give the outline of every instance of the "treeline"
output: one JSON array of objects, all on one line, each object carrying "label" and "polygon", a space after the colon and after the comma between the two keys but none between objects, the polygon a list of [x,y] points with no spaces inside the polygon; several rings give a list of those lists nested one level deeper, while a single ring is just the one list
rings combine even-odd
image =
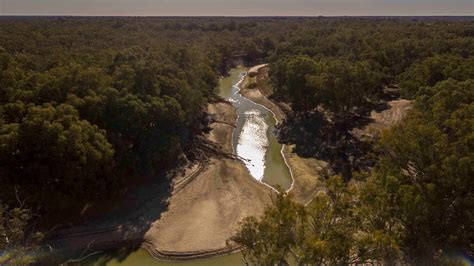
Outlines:
[{"label": "treeline", "polygon": [[[284,142],[297,143],[301,154],[329,160],[333,167],[332,172],[344,175],[329,177],[325,183],[326,192],[318,194],[306,207],[293,202],[290,195],[281,193],[260,219],[248,217],[233,240],[247,248],[244,255],[249,262],[263,265],[284,264],[289,260],[301,265],[340,265],[368,263],[426,265],[460,265],[474,256],[474,134],[474,112],[473,23],[469,22],[454,23],[438,22],[404,22],[382,21],[371,23],[363,21],[348,23],[339,21],[338,31],[319,29],[304,29],[282,46],[278,46],[270,64],[275,99],[289,103],[292,109],[287,120],[280,128],[280,136]],[[354,127],[366,124],[365,117],[394,90],[406,98],[414,100],[414,107],[403,121],[370,143],[358,140],[351,131]]]}]

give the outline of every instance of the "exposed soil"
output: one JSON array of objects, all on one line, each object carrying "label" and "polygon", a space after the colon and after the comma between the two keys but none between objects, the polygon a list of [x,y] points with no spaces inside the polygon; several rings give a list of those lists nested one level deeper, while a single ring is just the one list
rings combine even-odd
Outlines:
[{"label": "exposed soil", "polygon": [[[263,211],[265,206],[270,203],[270,196],[271,190],[253,179],[244,164],[239,160],[224,158],[212,158],[204,171],[191,183],[170,199],[170,204],[167,212],[163,213],[161,218],[152,224],[145,236],[146,248],[156,255],[161,256],[166,253],[168,257],[179,257],[180,253],[186,254],[195,253],[214,253],[218,250],[229,251],[225,241],[237,231],[239,222],[245,217],[252,215],[260,215]],[[234,128],[225,123],[215,123],[208,138],[220,145],[224,151],[232,152],[232,132]],[[219,119],[232,124],[236,120],[235,113],[232,106],[224,103],[219,103],[209,106],[208,110],[210,114],[225,115]]]},{"label": "exposed soil", "polygon": [[361,129],[357,128],[353,130],[353,133],[360,138],[365,136],[372,137],[375,135],[380,133],[380,131],[387,129],[395,125],[399,122],[405,117],[407,113],[412,107],[412,101],[404,99],[395,99],[397,100],[387,101],[387,109],[380,111],[372,111],[370,117],[372,122],[363,128]]}]

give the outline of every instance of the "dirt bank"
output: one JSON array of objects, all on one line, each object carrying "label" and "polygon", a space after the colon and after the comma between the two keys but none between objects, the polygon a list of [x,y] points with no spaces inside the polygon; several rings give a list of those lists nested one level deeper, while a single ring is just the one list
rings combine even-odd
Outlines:
[{"label": "dirt bank", "polygon": [[[313,158],[302,158],[293,152],[294,145],[283,145],[282,154],[283,155],[292,175],[294,181],[290,191],[293,195],[296,201],[305,204],[310,201],[317,192],[322,188],[320,185],[320,171],[326,166],[325,162],[317,160]],[[263,93],[267,94],[271,89],[268,84],[268,68],[266,64],[264,64],[254,67],[250,70],[259,74],[255,75],[248,75],[246,80],[241,87],[240,93],[247,98],[263,106],[272,111],[278,124],[285,118],[285,114],[282,108],[288,108],[267,98]],[[254,88],[250,89],[250,84],[255,84]]]},{"label": "dirt bank", "polygon": [[248,70],[248,74],[250,77],[254,77],[254,76],[258,75],[259,71],[263,68],[268,66],[268,64],[259,64],[261,65],[257,65],[252,67]]},{"label": "dirt bank", "polygon": [[360,138],[369,137],[369,138],[373,137],[377,135],[382,131],[390,128],[401,121],[407,114],[409,110],[413,107],[413,101],[408,100],[404,99],[398,99],[387,102],[387,109],[380,111],[372,111],[370,117],[372,120],[372,122],[363,128],[357,128],[352,131],[354,135]]}]

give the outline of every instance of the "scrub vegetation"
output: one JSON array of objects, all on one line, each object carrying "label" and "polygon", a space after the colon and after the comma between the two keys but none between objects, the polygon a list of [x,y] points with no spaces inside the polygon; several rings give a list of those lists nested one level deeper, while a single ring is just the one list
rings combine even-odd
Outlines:
[{"label": "scrub vegetation", "polygon": [[[389,264],[404,263],[420,264],[445,263],[447,254],[473,256],[474,230],[474,135],[474,25],[471,18],[148,18],[1,17],[0,22],[0,201],[0,264],[26,264],[35,262],[29,255],[40,246],[44,234],[60,223],[76,223],[86,209],[95,209],[105,199],[120,199],[131,185],[141,184],[148,175],[168,181],[165,174],[180,167],[184,162],[203,159],[209,151],[201,136],[210,130],[206,104],[220,100],[215,91],[220,76],[239,63],[250,65],[268,62],[272,90],[271,99],[291,106],[278,129],[278,136],[281,143],[294,144],[297,155],[328,161],[326,192],[317,195],[307,207],[294,203],[286,193],[280,193],[261,218],[250,217],[243,222],[241,230],[232,240],[246,248],[246,259],[264,265],[283,263],[292,255],[300,264],[343,264],[375,261]],[[351,130],[369,124],[370,111],[383,109],[388,100],[401,97],[414,100],[414,108],[400,124],[368,140],[353,135]]]}]

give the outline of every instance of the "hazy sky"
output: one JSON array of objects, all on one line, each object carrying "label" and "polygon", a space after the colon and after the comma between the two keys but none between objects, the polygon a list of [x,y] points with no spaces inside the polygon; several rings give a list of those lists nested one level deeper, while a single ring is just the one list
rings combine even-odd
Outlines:
[{"label": "hazy sky", "polygon": [[178,16],[204,16],[208,15],[217,16],[242,16],[275,15],[283,16],[288,15],[302,15],[306,16],[323,15],[329,16],[334,15],[474,15],[474,0],[0,0],[0,15],[121,15]]}]

